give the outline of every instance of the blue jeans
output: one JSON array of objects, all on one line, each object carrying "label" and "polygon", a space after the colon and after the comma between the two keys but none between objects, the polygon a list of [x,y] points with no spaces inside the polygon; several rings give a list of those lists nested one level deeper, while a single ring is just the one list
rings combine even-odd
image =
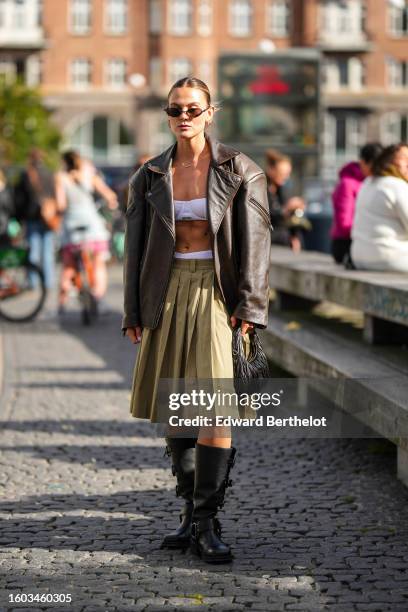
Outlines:
[{"label": "blue jeans", "polygon": [[44,227],[43,223],[39,221],[27,221],[27,238],[30,250],[30,261],[42,268],[44,274],[46,289],[50,289],[54,286],[55,270],[54,247],[54,233]]}]

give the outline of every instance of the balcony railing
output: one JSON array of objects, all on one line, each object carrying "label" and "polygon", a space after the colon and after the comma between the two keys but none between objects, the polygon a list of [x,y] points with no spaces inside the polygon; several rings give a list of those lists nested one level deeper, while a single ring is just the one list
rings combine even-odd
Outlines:
[{"label": "balcony railing", "polygon": [[27,27],[19,29],[5,28],[0,28],[0,47],[7,48],[15,48],[19,49],[24,48],[34,49],[43,47],[45,43],[45,37],[43,28],[39,27]]},{"label": "balcony railing", "polygon": [[334,51],[363,52],[369,50],[372,44],[365,32],[350,32],[324,31],[319,34],[317,43],[320,48],[325,51]]}]

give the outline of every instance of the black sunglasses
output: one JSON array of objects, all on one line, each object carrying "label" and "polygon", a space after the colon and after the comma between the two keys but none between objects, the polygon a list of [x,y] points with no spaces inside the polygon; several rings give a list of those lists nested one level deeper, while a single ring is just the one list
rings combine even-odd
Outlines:
[{"label": "black sunglasses", "polygon": [[212,106],[208,106],[207,108],[203,109],[195,107],[186,109],[185,111],[178,107],[166,107],[164,110],[168,116],[173,117],[178,117],[184,112],[186,112],[190,119],[195,118],[199,116],[204,112]]}]

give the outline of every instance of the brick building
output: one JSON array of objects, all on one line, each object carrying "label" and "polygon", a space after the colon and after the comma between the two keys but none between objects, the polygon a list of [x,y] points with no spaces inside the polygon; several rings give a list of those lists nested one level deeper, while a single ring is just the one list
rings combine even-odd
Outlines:
[{"label": "brick building", "polygon": [[132,75],[141,75],[146,72],[147,58],[147,15],[145,2],[141,0],[0,0],[0,72],[11,78],[18,74],[31,85],[40,85],[47,106],[53,110],[55,121],[63,128],[66,143],[78,148],[86,155],[101,163],[124,164],[133,162],[137,137],[137,124],[135,120],[136,89],[133,85]]},{"label": "brick building", "polygon": [[356,155],[359,146],[367,140],[377,139],[387,143],[407,138],[408,106],[408,4],[403,0],[0,0],[0,71],[12,78],[14,73],[23,74],[30,84],[40,83],[48,103],[65,132],[67,141],[98,160],[114,163],[130,161],[134,142],[139,150],[158,151],[169,143],[169,136],[161,108],[169,85],[181,76],[192,73],[204,79],[216,91],[217,59],[221,53],[231,51],[249,52],[297,47],[312,47],[321,51],[323,66],[323,173],[331,177],[343,161]]}]

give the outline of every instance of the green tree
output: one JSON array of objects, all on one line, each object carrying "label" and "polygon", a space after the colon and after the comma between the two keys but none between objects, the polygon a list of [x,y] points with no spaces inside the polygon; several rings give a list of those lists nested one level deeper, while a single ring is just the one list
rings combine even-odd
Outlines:
[{"label": "green tree", "polygon": [[46,161],[52,166],[57,165],[59,147],[62,139],[60,131],[52,122],[49,111],[44,106],[40,93],[36,90],[28,87],[20,81],[11,84],[0,81],[0,161],[7,164],[18,165],[24,164],[31,148],[38,147],[46,153]]}]

